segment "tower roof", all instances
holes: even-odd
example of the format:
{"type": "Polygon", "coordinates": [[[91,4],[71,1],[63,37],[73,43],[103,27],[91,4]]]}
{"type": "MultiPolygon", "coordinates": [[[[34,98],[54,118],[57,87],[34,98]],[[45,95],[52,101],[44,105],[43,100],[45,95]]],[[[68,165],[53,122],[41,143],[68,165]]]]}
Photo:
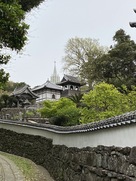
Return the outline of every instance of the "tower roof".
{"type": "Polygon", "coordinates": [[[71,83],[72,84],[81,86],[85,84],[84,83],[80,83],[82,82],[77,78],[79,77],[76,77],[64,74],[63,78],[62,78],[61,82],[57,83],[57,85],[66,85],[71,83]]]}

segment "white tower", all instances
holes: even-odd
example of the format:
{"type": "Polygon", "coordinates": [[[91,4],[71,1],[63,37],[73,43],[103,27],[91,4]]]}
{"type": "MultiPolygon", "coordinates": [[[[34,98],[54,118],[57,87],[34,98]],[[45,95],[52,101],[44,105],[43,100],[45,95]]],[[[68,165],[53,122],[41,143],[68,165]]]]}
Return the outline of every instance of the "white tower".
{"type": "Polygon", "coordinates": [[[55,84],[59,82],[60,82],[60,78],[58,74],[57,75],[56,65],[56,61],[54,61],[54,69],[53,73],[50,78],[50,81],[55,84]]]}

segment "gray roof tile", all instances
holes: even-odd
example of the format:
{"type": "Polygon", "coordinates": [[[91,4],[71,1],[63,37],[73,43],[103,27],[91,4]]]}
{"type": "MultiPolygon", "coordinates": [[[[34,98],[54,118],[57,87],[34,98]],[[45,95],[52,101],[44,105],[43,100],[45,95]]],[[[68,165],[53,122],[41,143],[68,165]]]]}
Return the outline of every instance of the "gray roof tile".
{"type": "Polygon", "coordinates": [[[53,83],[48,80],[49,81],[45,81],[47,82],[43,84],[35,87],[31,90],[34,91],[39,90],[45,88],[46,88],[58,90],[62,90],[63,89],[59,86],[53,83]]]}

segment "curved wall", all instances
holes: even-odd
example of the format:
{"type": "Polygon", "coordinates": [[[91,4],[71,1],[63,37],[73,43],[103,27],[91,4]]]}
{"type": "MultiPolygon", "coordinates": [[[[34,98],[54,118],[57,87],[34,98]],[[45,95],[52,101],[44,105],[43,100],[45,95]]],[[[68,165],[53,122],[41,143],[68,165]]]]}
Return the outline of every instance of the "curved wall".
{"type": "Polygon", "coordinates": [[[14,131],[18,133],[22,133],[26,134],[43,136],[43,137],[52,139],[54,145],[64,145],[68,147],[74,147],[81,148],[89,146],[90,147],[95,147],[99,145],[109,146],[113,146],[125,147],[127,146],[132,147],[136,145],[136,139],[135,141],[136,133],[136,124],[134,123],[129,124],[120,126],[115,126],[111,128],[107,128],[98,130],[81,132],[68,133],[60,132],[55,131],[48,128],[40,127],[38,127],[34,125],[27,125],[24,123],[19,123],[5,122],[1,122],[0,120],[0,128],[4,128],[5,129],[14,131]]]}

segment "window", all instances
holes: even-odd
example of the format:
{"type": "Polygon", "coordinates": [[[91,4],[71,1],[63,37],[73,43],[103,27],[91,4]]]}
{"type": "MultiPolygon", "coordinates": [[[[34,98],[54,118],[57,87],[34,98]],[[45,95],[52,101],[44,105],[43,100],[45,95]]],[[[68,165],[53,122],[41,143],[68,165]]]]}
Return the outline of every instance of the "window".
{"type": "Polygon", "coordinates": [[[79,90],[79,88],[80,87],[76,86],[75,90],[79,90]]]}
{"type": "Polygon", "coordinates": [[[52,98],[53,99],[55,99],[55,95],[53,93],[52,98]]]}
{"type": "Polygon", "coordinates": [[[71,90],[73,90],[73,86],[71,84],[70,89],[71,90]]]}

